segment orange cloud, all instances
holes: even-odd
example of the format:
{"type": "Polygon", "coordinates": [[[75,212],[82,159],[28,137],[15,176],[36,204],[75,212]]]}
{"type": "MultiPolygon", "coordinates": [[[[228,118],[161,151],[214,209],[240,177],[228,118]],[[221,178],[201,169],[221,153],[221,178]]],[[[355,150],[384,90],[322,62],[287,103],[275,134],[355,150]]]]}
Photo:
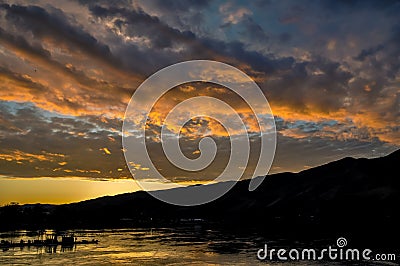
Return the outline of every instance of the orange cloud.
{"type": "Polygon", "coordinates": [[[41,154],[35,154],[31,153],[23,152],[19,150],[12,150],[14,151],[10,151],[7,153],[0,154],[0,160],[13,161],[21,162],[26,161],[30,162],[41,161],[46,161],[53,162],[60,158],[64,158],[67,157],[63,154],[47,153],[49,152],[42,151],[41,154]]]}
{"type": "Polygon", "coordinates": [[[106,153],[104,154],[111,155],[111,153],[109,149],[107,148],[103,148],[100,150],[102,150],[106,153]]]}

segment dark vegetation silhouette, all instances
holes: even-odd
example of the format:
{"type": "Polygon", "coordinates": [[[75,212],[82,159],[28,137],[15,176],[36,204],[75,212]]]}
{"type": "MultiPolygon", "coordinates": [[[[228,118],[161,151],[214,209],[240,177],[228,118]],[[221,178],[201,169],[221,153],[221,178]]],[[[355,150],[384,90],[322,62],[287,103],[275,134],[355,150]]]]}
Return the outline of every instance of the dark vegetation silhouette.
{"type": "Polygon", "coordinates": [[[361,244],[396,247],[400,246],[399,234],[400,174],[399,176],[400,150],[387,156],[373,159],[361,159],[346,158],[298,173],[282,173],[268,176],[259,188],[252,192],[248,191],[249,180],[245,180],[237,183],[232,190],[216,201],[201,206],[189,207],[174,206],[160,201],[141,191],[113,196],[108,196],[76,203],[60,205],[47,205],[39,204],[21,205],[13,204],[0,208],[0,230],[54,228],[60,229],[73,228],[161,227],[174,227],[190,224],[197,224],[239,231],[254,230],[261,234],[287,238],[293,237],[320,238],[346,236],[361,244]]]}

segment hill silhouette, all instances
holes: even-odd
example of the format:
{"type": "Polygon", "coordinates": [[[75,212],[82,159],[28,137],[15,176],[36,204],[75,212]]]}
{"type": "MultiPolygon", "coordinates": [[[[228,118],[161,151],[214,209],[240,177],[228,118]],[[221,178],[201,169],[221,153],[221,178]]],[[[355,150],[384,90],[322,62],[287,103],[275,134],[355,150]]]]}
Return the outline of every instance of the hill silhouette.
{"type": "Polygon", "coordinates": [[[262,233],[290,236],[303,235],[323,237],[330,235],[345,234],[353,236],[361,242],[365,239],[378,240],[390,245],[398,242],[399,231],[398,227],[399,223],[400,182],[399,177],[400,150],[384,157],[371,159],[346,158],[297,173],[281,173],[268,176],[255,191],[248,191],[249,180],[239,181],[232,190],[214,202],[194,207],[180,207],[161,202],[143,191],[99,198],[76,203],[60,205],[50,205],[8,206],[0,208],[0,229],[31,228],[77,228],[94,227],[101,228],[135,226],[177,226],[189,223],[195,223],[232,228],[254,228],[262,233]]]}

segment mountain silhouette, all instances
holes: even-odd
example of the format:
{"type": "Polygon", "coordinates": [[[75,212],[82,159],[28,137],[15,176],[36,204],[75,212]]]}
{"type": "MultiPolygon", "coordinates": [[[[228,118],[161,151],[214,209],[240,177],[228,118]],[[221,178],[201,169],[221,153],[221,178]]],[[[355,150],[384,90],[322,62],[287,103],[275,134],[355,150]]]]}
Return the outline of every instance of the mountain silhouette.
{"type": "Polygon", "coordinates": [[[188,207],[175,206],[159,201],[143,191],[112,196],[103,197],[71,204],[53,205],[8,206],[0,208],[0,229],[30,228],[35,227],[74,228],[95,227],[99,228],[133,226],[175,226],[187,223],[197,223],[232,228],[255,228],[265,233],[281,235],[307,235],[311,237],[324,237],[329,235],[346,234],[358,239],[370,239],[382,241],[390,246],[398,242],[399,231],[398,227],[399,223],[400,183],[399,177],[400,149],[384,157],[371,159],[359,158],[346,158],[297,173],[281,173],[268,176],[255,191],[248,191],[249,180],[240,181],[227,193],[217,200],[200,206],[188,207]]]}

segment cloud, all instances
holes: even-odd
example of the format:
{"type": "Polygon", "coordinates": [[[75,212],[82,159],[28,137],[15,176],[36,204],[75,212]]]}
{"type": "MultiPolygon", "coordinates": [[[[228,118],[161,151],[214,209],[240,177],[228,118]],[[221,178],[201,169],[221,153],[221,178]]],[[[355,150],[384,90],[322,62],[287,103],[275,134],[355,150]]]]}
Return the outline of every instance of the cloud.
{"type": "Polygon", "coordinates": [[[30,66],[29,74],[20,74],[11,70],[12,66],[0,66],[0,71],[6,82],[1,86],[16,86],[20,89],[14,91],[5,89],[1,93],[3,100],[18,100],[33,101],[40,107],[50,110],[68,114],[83,114],[81,113],[93,114],[93,109],[88,103],[104,105],[120,105],[128,101],[133,89],[124,87],[120,85],[103,80],[99,77],[88,77],[87,74],[68,63],[64,64],[54,59],[49,51],[38,44],[32,45],[24,38],[20,36],[15,36],[6,32],[0,27],[1,44],[19,58],[12,57],[7,60],[9,63],[23,59],[34,65],[30,66]],[[73,89],[74,85],[82,89],[72,97],[68,97],[69,91],[73,89]],[[82,99],[83,95],[91,93],[91,99],[83,104],[82,99]]]}
{"type": "Polygon", "coordinates": [[[220,13],[223,15],[223,20],[225,24],[236,24],[238,23],[245,17],[253,14],[253,12],[247,8],[243,7],[236,7],[231,4],[233,3],[228,2],[226,3],[221,5],[219,8],[220,13]]]}
{"type": "Polygon", "coordinates": [[[322,112],[328,113],[338,111],[345,106],[345,99],[348,93],[348,83],[352,76],[350,72],[342,69],[339,63],[330,61],[324,58],[317,57],[309,61],[294,64],[292,69],[280,76],[271,80],[267,81],[265,86],[270,94],[270,98],[273,104],[288,106],[292,107],[295,112],[305,113],[322,112]]]}
{"type": "Polygon", "coordinates": [[[360,52],[361,53],[354,58],[354,59],[359,61],[363,61],[368,57],[373,56],[385,48],[384,47],[383,45],[377,45],[379,46],[372,47],[368,49],[364,49],[360,52]]]}
{"type": "MultiPolygon", "coordinates": [[[[39,162],[48,161],[52,162],[56,159],[64,158],[66,156],[63,154],[56,154],[50,153],[43,151],[39,154],[35,154],[27,153],[17,150],[11,150],[13,151],[8,151],[8,153],[0,154],[0,160],[5,160],[9,162],[11,162],[15,161],[18,163],[22,163],[26,161],[31,163],[39,161],[39,162]]],[[[62,164],[60,161],[59,165],[63,165],[64,161],[62,164]]]]}
{"type": "Polygon", "coordinates": [[[55,43],[60,46],[64,46],[72,52],[77,49],[81,51],[86,55],[90,56],[94,60],[115,66],[118,66],[120,63],[117,58],[113,57],[110,48],[106,45],[99,42],[98,40],[88,33],[79,28],[78,25],[75,26],[69,23],[67,18],[61,10],[53,9],[53,13],[50,13],[42,7],[34,6],[24,6],[3,4],[1,8],[6,11],[6,19],[12,23],[17,27],[26,31],[31,32],[36,39],[46,40],[55,43]]]}
{"type": "Polygon", "coordinates": [[[1,116],[2,126],[0,130],[0,164],[1,174],[16,177],[64,176],[78,176],[96,178],[103,177],[118,178],[130,176],[125,166],[122,151],[121,142],[109,141],[109,136],[119,139],[118,132],[112,132],[113,127],[120,128],[122,121],[109,119],[107,124],[101,122],[99,118],[92,116],[77,118],[64,116],[52,113],[44,113],[41,109],[23,104],[11,103],[6,104],[2,102],[1,116]],[[109,151],[120,151],[113,154],[109,151]],[[125,171],[117,171],[118,167],[125,171]],[[101,148],[104,152],[99,152],[101,148]]]}
{"type": "Polygon", "coordinates": [[[110,155],[111,155],[111,153],[109,149],[107,148],[103,148],[100,150],[103,150],[105,154],[110,155]]]}
{"type": "MultiPolygon", "coordinates": [[[[399,60],[400,48],[398,12],[400,8],[397,1],[334,1],[294,3],[288,2],[255,2],[245,6],[234,2],[194,1],[79,1],[75,2],[2,4],[0,8],[0,74],[2,81],[0,88],[0,164],[1,174],[16,176],[75,176],[124,178],[130,175],[125,166],[119,132],[126,105],[135,89],[147,76],[170,64],[193,59],[217,60],[234,65],[254,78],[268,98],[277,121],[279,134],[278,153],[274,171],[299,170],[345,156],[379,156],[400,145],[399,128],[400,121],[399,60]],[[59,158],[49,154],[64,154],[65,158],[59,158]]],[[[221,171],[229,146],[224,129],[213,120],[205,118],[189,121],[183,131],[184,151],[187,156],[197,156],[199,136],[213,134],[222,153],[212,168],[195,176],[180,172],[165,161],[157,138],[149,139],[152,154],[160,167],[172,179],[198,178],[207,179],[221,171]]],[[[216,86],[201,86],[187,84],[170,93],[155,106],[149,120],[148,130],[155,136],[165,116],[175,105],[188,97],[206,95],[221,99],[233,106],[254,132],[256,124],[249,108],[229,90],[216,86]]],[[[144,166],[138,166],[137,171],[146,171],[144,166]]]]}

